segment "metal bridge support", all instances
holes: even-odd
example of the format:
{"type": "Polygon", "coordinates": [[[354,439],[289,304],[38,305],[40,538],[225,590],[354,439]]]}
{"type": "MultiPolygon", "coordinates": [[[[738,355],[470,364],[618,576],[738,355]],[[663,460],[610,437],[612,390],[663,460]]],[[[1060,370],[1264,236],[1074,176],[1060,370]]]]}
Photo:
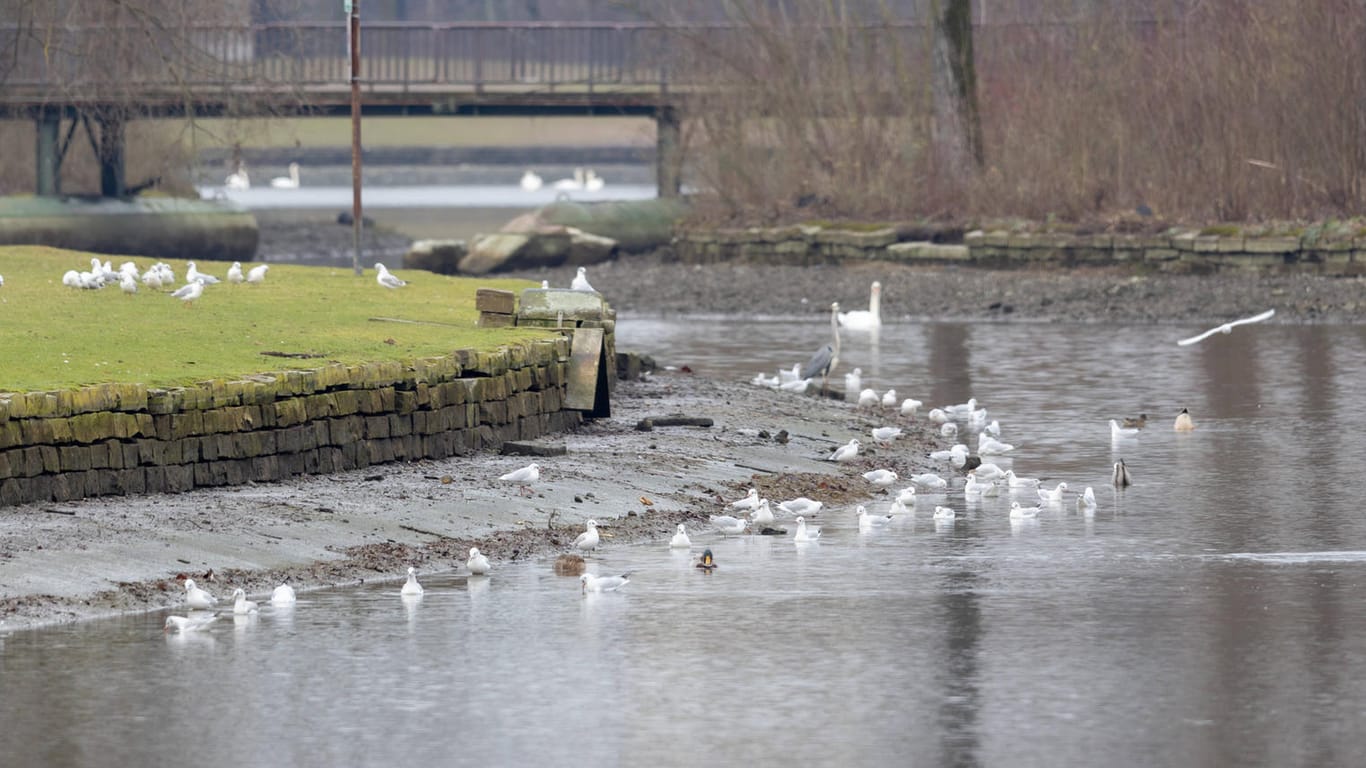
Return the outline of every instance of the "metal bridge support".
{"type": "Polygon", "coordinates": [[[59,140],[61,113],[55,110],[45,110],[36,115],[36,194],[42,196],[55,196],[60,194],[60,171],[61,161],[59,147],[59,140]]]}
{"type": "Polygon", "coordinates": [[[658,194],[659,198],[674,198],[680,195],[681,185],[682,148],[680,118],[676,107],[665,106],[656,111],[657,135],[657,152],[656,157],[658,194]]]}
{"type": "Polygon", "coordinates": [[[101,196],[108,198],[123,197],[126,193],[125,158],[124,121],[120,115],[109,115],[98,118],[100,129],[99,144],[100,148],[99,153],[101,188],[101,196]]]}

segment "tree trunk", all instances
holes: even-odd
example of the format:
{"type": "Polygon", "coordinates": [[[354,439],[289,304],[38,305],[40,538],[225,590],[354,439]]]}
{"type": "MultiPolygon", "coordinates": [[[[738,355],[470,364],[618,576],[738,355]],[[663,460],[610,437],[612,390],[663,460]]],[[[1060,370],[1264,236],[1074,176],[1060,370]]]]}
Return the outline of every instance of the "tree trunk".
{"type": "Polygon", "coordinates": [[[933,106],[932,141],[941,167],[957,179],[966,179],[984,164],[972,39],[971,0],[934,0],[932,4],[933,22],[932,82],[933,106]]]}

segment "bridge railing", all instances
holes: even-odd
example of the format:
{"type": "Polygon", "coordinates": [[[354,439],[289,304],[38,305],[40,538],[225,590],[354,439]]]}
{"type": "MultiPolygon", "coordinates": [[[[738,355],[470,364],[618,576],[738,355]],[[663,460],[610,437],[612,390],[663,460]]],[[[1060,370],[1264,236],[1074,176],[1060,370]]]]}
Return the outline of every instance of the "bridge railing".
{"type": "MultiPolygon", "coordinates": [[[[349,75],[347,29],[343,22],[283,22],[245,26],[206,25],[177,30],[177,39],[153,37],[144,30],[71,25],[38,29],[0,25],[0,48],[12,51],[0,65],[0,100],[5,88],[56,88],[67,92],[144,87],[229,87],[282,82],[297,87],[347,83],[349,75]]],[[[666,87],[674,76],[669,30],[656,25],[618,23],[446,23],[375,22],[362,27],[362,79],[367,84],[417,88],[425,86],[462,85],[476,88],[505,86],[560,87],[666,87]]]]}

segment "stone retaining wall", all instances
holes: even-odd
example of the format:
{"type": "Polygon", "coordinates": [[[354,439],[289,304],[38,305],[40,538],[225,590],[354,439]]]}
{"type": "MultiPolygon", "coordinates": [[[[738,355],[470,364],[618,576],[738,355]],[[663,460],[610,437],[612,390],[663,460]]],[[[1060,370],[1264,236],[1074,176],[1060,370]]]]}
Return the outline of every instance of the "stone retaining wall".
{"type": "Polygon", "coordinates": [[[1260,271],[1308,270],[1318,274],[1343,276],[1366,274],[1366,237],[1331,240],[1317,237],[1256,237],[1201,235],[1195,231],[1166,235],[1096,234],[1092,235],[991,232],[975,231],[965,235],[960,243],[950,244],[904,239],[895,228],[858,231],[794,226],[768,229],[758,228],[680,232],[672,244],[677,258],[685,263],[710,263],[733,260],[792,265],[836,264],[848,260],[872,260],[914,264],[953,264],[1001,268],[1127,264],[1139,268],[1176,273],[1204,273],[1225,270],[1260,271]]]}
{"type": "Polygon", "coordinates": [[[348,470],[396,460],[437,459],[498,447],[505,441],[535,438],[577,426],[583,415],[563,408],[570,347],[567,338],[559,337],[486,351],[462,350],[446,356],[411,361],[340,365],[251,376],[237,381],[214,380],[187,387],[151,388],[136,384],[109,384],[56,392],[0,393],[0,506],[103,495],[183,491],[198,487],[274,481],[296,475],[348,470]]]}

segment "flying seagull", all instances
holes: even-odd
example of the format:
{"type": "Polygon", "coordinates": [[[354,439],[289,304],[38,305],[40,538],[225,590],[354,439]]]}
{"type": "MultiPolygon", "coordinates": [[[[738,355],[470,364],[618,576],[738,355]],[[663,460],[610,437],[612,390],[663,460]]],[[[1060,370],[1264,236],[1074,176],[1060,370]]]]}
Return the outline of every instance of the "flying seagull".
{"type": "Polygon", "coordinates": [[[1260,322],[1267,320],[1275,314],[1275,310],[1271,309],[1251,317],[1235,320],[1216,327],[1198,335],[1177,341],[1177,345],[1184,346],[1197,343],[1216,333],[1229,334],[1235,326],[1260,322]]]}

